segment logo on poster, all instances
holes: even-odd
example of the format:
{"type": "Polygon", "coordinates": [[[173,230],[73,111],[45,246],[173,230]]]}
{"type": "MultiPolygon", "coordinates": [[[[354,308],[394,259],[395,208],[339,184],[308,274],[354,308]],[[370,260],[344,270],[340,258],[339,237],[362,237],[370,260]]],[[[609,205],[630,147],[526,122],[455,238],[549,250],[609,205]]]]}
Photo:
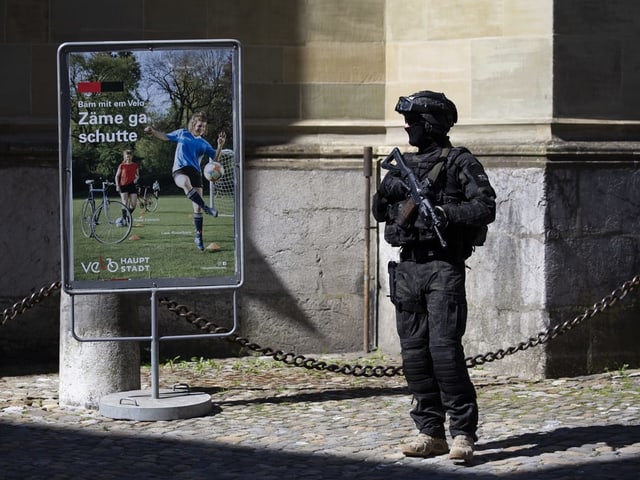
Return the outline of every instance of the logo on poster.
{"type": "Polygon", "coordinates": [[[119,259],[119,262],[109,257],[104,259],[101,255],[97,261],[81,262],[81,266],[85,273],[92,273],[97,274],[106,271],[112,273],[121,272],[119,273],[136,272],[148,272],[150,269],[150,257],[123,257],[119,259]]]}

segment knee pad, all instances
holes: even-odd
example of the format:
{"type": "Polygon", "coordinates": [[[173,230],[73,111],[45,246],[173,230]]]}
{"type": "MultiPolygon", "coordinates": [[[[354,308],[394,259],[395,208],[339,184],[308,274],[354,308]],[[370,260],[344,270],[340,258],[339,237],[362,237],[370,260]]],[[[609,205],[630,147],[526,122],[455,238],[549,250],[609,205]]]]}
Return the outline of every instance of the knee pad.
{"type": "Polygon", "coordinates": [[[401,342],[403,363],[403,372],[408,385],[412,393],[416,394],[432,392],[436,386],[433,371],[433,366],[427,346],[424,342],[412,340],[401,342]]]}
{"type": "Polygon", "coordinates": [[[454,395],[460,394],[467,395],[471,383],[462,348],[458,346],[450,347],[439,347],[431,349],[434,364],[433,368],[442,389],[454,395]]]}

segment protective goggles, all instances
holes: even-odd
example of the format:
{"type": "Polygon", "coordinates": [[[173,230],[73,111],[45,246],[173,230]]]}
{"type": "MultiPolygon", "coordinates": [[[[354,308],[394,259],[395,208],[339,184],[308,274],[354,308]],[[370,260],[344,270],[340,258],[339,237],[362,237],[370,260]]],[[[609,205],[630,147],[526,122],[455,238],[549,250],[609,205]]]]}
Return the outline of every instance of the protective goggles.
{"type": "Polygon", "coordinates": [[[421,113],[426,113],[425,105],[413,102],[415,97],[410,97],[400,96],[397,105],[396,103],[395,111],[399,113],[406,113],[410,112],[421,113]]]}

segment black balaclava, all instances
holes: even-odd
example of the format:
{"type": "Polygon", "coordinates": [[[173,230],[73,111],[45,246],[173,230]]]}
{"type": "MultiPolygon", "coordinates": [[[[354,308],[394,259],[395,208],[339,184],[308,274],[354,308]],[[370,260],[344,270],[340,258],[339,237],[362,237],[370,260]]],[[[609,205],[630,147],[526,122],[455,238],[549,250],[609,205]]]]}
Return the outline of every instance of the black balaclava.
{"type": "Polygon", "coordinates": [[[409,137],[409,144],[418,148],[420,153],[427,149],[433,142],[433,141],[426,131],[424,123],[417,123],[404,128],[409,137]]]}
{"type": "Polygon", "coordinates": [[[405,122],[408,126],[404,127],[409,137],[409,144],[418,148],[418,153],[422,153],[437,142],[430,134],[428,130],[432,130],[430,124],[425,122],[425,120],[422,116],[410,114],[405,114],[405,122]]]}

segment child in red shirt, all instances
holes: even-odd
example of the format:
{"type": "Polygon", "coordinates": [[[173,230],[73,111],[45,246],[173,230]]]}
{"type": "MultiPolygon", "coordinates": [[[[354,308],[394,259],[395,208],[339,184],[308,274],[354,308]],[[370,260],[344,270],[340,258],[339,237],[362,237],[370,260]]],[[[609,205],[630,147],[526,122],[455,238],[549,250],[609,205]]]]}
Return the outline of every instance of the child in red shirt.
{"type": "Polygon", "coordinates": [[[115,177],[116,189],[120,194],[122,202],[128,209],[131,214],[134,211],[137,203],[137,184],[139,177],[139,165],[133,161],[133,154],[131,150],[125,150],[123,153],[123,161],[118,167],[115,177]]]}

